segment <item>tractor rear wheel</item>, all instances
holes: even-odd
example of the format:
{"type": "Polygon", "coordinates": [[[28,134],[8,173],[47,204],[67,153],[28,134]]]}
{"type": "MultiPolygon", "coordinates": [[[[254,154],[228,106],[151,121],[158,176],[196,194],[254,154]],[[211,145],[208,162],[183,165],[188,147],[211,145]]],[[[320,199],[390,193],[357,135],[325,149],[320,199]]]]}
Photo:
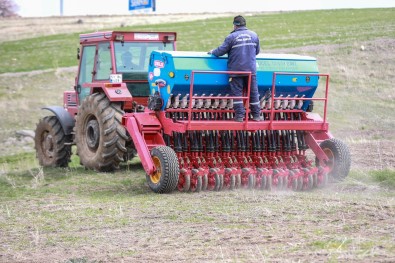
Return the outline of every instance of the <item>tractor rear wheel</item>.
{"type": "MultiPolygon", "coordinates": [[[[326,164],[330,169],[329,176],[336,181],[344,179],[348,174],[350,170],[351,162],[351,158],[349,150],[346,144],[344,144],[341,140],[334,138],[323,141],[320,146],[325,153],[329,159],[328,163],[326,164]]],[[[317,166],[319,166],[319,161],[317,161],[317,166]]]]}
{"type": "Polygon", "coordinates": [[[168,193],[172,191],[177,187],[179,178],[179,170],[178,159],[173,149],[167,146],[157,146],[151,150],[152,159],[156,169],[153,174],[149,175],[147,174],[146,176],[150,189],[156,193],[168,193]]]}
{"type": "Polygon", "coordinates": [[[35,140],[35,146],[37,157],[41,166],[48,167],[67,167],[70,160],[71,154],[71,145],[66,144],[69,140],[68,136],[66,136],[59,121],[56,116],[47,116],[42,119],[38,123],[36,128],[34,142],[35,140]]]}
{"type": "Polygon", "coordinates": [[[94,93],[84,99],[81,105],[76,118],[75,133],[75,140],[77,147],[77,154],[79,155],[81,164],[90,169],[103,172],[112,171],[118,168],[121,161],[124,161],[124,155],[127,151],[125,143],[128,139],[125,128],[121,124],[121,118],[124,113],[120,103],[110,102],[104,93],[94,93]]]}

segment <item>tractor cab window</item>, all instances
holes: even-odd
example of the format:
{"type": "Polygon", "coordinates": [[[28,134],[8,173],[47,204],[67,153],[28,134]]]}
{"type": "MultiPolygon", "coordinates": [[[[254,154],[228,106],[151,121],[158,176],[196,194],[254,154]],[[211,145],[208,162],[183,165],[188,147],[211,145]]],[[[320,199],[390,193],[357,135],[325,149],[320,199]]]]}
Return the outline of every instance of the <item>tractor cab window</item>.
{"type": "Polygon", "coordinates": [[[115,49],[115,53],[116,67],[118,73],[139,72],[148,72],[148,67],[149,59],[150,55],[153,50],[174,50],[173,45],[169,44],[165,44],[161,42],[144,42],[126,43],[116,42],[114,45],[115,49]]]}
{"type": "Polygon", "coordinates": [[[111,58],[110,45],[109,43],[103,43],[98,45],[98,50],[96,64],[96,74],[95,79],[98,80],[108,80],[112,70],[111,62],[111,58]]]}
{"type": "Polygon", "coordinates": [[[94,46],[84,46],[82,49],[81,57],[80,62],[80,67],[78,76],[78,80],[76,90],[78,94],[79,102],[81,102],[90,92],[90,88],[88,87],[84,87],[83,83],[92,83],[93,78],[92,73],[94,72],[96,47],[96,45],[92,45],[94,46]]]}

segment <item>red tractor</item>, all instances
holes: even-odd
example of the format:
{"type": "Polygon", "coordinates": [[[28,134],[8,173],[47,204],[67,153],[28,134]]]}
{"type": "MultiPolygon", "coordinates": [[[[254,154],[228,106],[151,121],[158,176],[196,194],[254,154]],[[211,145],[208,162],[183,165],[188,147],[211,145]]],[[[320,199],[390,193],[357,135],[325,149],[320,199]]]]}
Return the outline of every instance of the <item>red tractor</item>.
{"type": "Polygon", "coordinates": [[[122,116],[127,112],[142,112],[147,103],[149,93],[147,75],[147,69],[151,52],[155,50],[163,50],[174,51],[176,44],[176,33],[170,32],[102,32],[80,35],[80,48],[78,53],[79,65],[78,74],[75,80],[74,90],[64,92],[64,106],[44,107],[56,115],[43,118],[38,124],[36,131],[35,145],[39,161],[41,166],[63,167],[67,166],[70,160],[72,145],[76,145],[81,164],[85,167],[99,171],[111,171],[118,168],[120,162],[131,158],[135,153],[135,148],[125,128],[122,124],[122,116]],[[122,79],[112,79],[113,77],[122,79]]]}
{"type": "MultiPolygon", "coordinates": [[[[40,166],[66,167],[70,161],[72,145],[76,145],[77,153],[83,166],[98,171],[112,171],[118,168],[120,163],[129,160],[138,154],[146,172],[149,186],[154,192],[161,193],[170,192],[177,188],[182,191],[218,190],[239,188],[284,189],[304,190],[325,185],[330,178],[343,179],[349,172],[351,160],[347,146],[329,133],[326,116],[329,76],[318,72],[316,59],[308,56],[264,54],[257,57],[257,74],[261,108],[262,122],[251,122],[248,109],[243,123],[233,122],[233,97],[229,97],[228,74],[252,74],[248,72],[226,72],[226,57],[216,58],[201,52],[176,52],[176,32],[132,32],[112,31],[80,35],[79,67],[73,91],[64,91],[64,106],[44,107],[54,114],[41,119],[36,128],[35,146],[40,166]],[[321,79],[325,80],[325,98],[312,98],[321,79]],[[324,118],[312,112],[314,101],[324,103],[324,118]],[[309,160],[307,152],[310,148],[315,155],[315,160],[309,160]]],[[[245,104],[249,106],[249,83],[242,98],[245,104]]]]}

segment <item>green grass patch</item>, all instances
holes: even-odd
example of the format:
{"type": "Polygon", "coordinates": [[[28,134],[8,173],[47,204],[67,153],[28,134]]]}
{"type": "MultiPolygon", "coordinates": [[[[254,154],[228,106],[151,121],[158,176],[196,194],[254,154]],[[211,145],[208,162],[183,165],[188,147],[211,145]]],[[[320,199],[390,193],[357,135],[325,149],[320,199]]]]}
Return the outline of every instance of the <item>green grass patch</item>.
{"type": "Polygon", "coordinates": [[[93,261],[92,261],[85,257],[81,257],[83,258],[72,258],[65,261],[63,262],[66,263],[96,263],[99,262],[95,260],[93,261]]]}
{"type": "Polygon", "coordinates": [[[27,167],[31,167],[35,165],[36,164],[36,160],[35,153],[21,153],[19,154],[7,156],[0,156],[0,162],[3,166],[7,166],[9,168],[14,171],[18,168],[23,169],[27,167]]]}
{"type": "Polygon", "coordinates": [[[383,170],[369,171],[369,173],[373,178],[375,181],[379,182],[381,186],[389,188],[395,189],[395,170],[391,169],[385,169],[383,170]]]}
{"type": "Polygon", "coordinates": [[[29,184],[29,188],[33,188],[33,180],[35,176],[38,181],[39,170],[35,167],[37,167],[37,162],[35,158],[35,154],[31,153],[20,153],[20,154],[8,156],[4,156],[0,157],[0,194],[1,198],[15,198],[24,192],[25,186],[29,184]]]}
{"type": "MultiPolygon", "coordinates": [[[[395,23],[393,18],[394,8],[384,9],[354,9],[311,11],[287,12],[276,14],[257,14],[247,17],[249,28],[257,32],[260,36],[263,50],[311,45],[328,44],[338,44],[355,41],[373,39],[377,37],[393,37],[395,23]]],[[[17,72],[73,66],[77,65],[76,56],[76,50],[79,45],[79,34],[61,34],[0,43],[0,73],[9,72],[17,72]]],[[[198,21],[173,23],[116,28],[112,28],[108,30],[155,31],[176,31],[178,35],[178,50],[206,51],[220,45],[232,28],[231,21],[232,17],[223,17],[198,21]]]]}
{"type": "MultiPolygon", "coordinates": [[[[380,189],[379,194],[384,197],[389,196],[391,199],[394,195],[395,185],[395,172],[392,168],[388,168],[383,170],[356,169],[352,169],[347,177],[342,181],[335,184],[336,188],[341,189],[345,192],[352,191],[355,195],[356,199],[360,198],[359,194],[363,194],[367,189],[375,190],[380,189]]],[[[349,226],[344,226],[345,229],[349,226]]]]}
{"type": "Polygon", "coordinates": [[[150,191],[145,184],[145,173],[140,162],[139,158],[135,158],[130,162],[122,166],[120,170],[114,173],[98,173],[91,170],[87,170],[79,164],[79,158],[75,155],[72,156],[71,161],[68,168],[57,168],[43,167],[39,166],[34,153],[23,153],[19,154],[0,157],[0,200],[10,200],[22,198],[41,198],[51,196],[69,196],[78,195],[99,202],[113,200],[127,200],[131,195],[138,195],[145,194],[150,191]]]}
{"type": "Polygon", "coordinates": [[[349,174],[345,179],[346,182],[349,183],[359,184],[360,183],[370,184],[374,181],[371,176],[370,176],[368,171],[361,171],[351,170],[349,174]]]}
{"type": "Polygon", "coordinates": [[[56,35],[6,42],[0,43],[0,48],[1,68],[0,73],[11,72],[22,72],[55,68],[72,66],[77,64],[76,57],[79,44],[79,34],[62,34],[60,35],[56,35]]]}
{"type": "Polygon", "coordinates": [[[328,240],[320,240],[310,243],[310,246],[317,249],[334,250],[346,250],[348,247],[352,242],[352,240],[348,239],[342,239],[344,240],[336,239],[332,239],[328,240]]]}

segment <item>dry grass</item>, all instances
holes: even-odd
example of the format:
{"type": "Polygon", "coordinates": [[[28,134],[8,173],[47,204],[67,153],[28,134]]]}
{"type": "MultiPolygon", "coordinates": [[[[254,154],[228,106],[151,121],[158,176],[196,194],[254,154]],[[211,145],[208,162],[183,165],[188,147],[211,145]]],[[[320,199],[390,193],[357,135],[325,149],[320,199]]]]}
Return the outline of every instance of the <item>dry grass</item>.
{"type": "MultiPolygon", "coordinates": [[[[294,52],[311,55],[317,57],[321,72],[330,74],[330,102],[329,106],[330,112],[330,121],[336,131],[342,127],[346,129],[352,128],[353,131],[360,130],[383,130],[387,131],[391,130],[395,122],[389,113],[395,111],[394,96],[395,89],[392,84],[395,80],[395,75],[393,71],[395,58],[395,39],[385,38],[379,39],[372,41],[361,41],[348,44],[336,45],[307,46],[300,48],[281,50],[274,50],[281,52],[294,52]],[[364,50],[361,50],[361,46],[364,46],[364,50]]],[[[392,140],[395,134],[392,134],[392,140]]]]}
{"type": "Polygon", "coordinates": [[[104,29],[133,26],[179,22],[199,20],[228,16],[232,16],[232,14],[221,13],[215,14],[208,14],[174,14],[170,15],[146,14],[137,14],[126,16],[115,15],[109,16],[90,16],[56,17],[34,18],[14,18],[0,19],[0,26],[2,33],[0,36],[0,42],[30,38],[42,36],[69,33],[99,31],[104,29]]]}
{"type": "Polygon", "coordinates": [[[73,81],[77,69],[74,67],[69,69],[63,69],[31,72],[27,73],[3,74],[0,77],[0,85],[2,88],[0,91],[0,110],[1,114],[0,141],[0,146],[1,156],[5,156],[13,153],[27,151],[32,151],[32,142],[24,142],[22,137],[16,137],[16,131],[25,129],[30,130],[34,130],[39,118],[49,114],[40,108],[52,105],[61,105],[63,100],[63,91],[72,89],[73,81]]]}

